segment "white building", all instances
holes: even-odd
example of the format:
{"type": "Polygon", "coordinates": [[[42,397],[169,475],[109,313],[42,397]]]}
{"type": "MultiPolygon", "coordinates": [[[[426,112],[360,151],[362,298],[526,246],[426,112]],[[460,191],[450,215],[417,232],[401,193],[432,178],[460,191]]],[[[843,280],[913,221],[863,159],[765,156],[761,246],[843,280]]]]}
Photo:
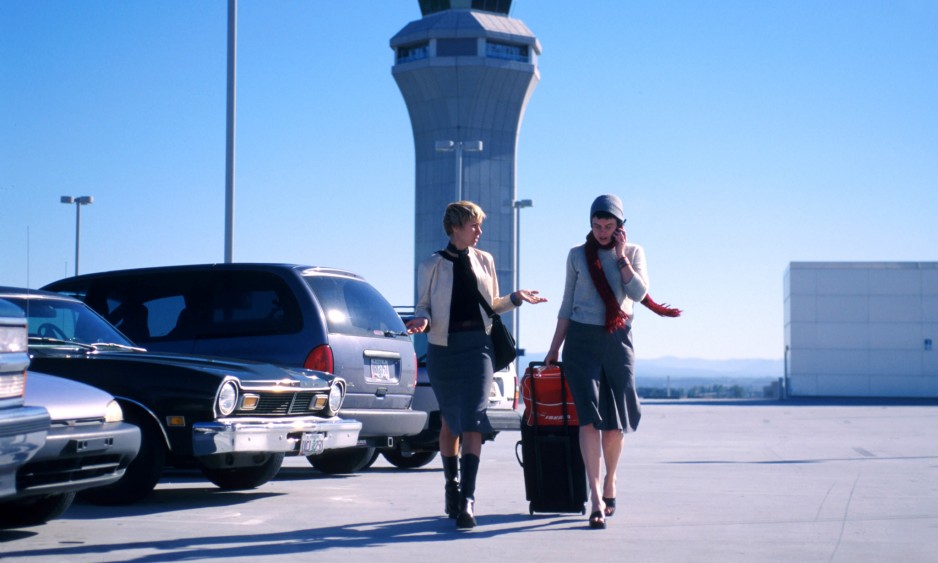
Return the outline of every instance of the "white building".
{"type": "Polygon", "coordinates": [[[938,397],[938,352],[932,348],[938,333],[938,262],[791,262],[784,277],[786,387],[789,397],[878,397],[911,398],[938,397]]]}

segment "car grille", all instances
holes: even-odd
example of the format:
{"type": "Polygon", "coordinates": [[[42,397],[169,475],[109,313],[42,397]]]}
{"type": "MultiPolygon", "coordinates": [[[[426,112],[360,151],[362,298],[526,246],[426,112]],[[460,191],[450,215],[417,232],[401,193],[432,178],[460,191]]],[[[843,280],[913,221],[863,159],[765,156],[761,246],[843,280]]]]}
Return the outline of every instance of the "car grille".
{"type": "Polygon", "coordinates": [[[18,492],[27,491],[31,489],[50,485],[65,484],[77,484],[116,474],[121,469],[122,456],[111,454],[86,456],[28,463],[18,471],[16,480],[18,492]]]}
{"type": "Polygon", "coordinates": [[[310,406],[317,394],[312,392],[298,393],[282,393],[261,393],[259,402],[255,409],[248,411],[237,411],[236,415],[243,416],[277,416],[311,414],[310,406]]]}

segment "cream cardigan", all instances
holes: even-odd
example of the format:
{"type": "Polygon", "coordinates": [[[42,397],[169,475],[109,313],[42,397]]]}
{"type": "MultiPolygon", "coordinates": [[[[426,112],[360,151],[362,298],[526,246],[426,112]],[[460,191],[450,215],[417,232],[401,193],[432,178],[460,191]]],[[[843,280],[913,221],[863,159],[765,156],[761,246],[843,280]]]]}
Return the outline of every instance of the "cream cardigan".
{"type": "MultiPolygon", "coordinates": [[[[446,346],[448,342],[449,320],[453,286],[453,263],[435,253],[419,264],[417,279],[417,303],[414,317],[425,318],[430,322],[428,340],[431,344],[446,346]]],[[[498,296],[498,284],[493,257],[488,253],[470,246],[469,257],[473,272],[476,276],[479,290],[497,314],[512,310],[516,306],[511,302],[510,295],[498,296]]],[[[480,305],[480,309],[487,334],[491,329],[491,320],[480,305]]]]}

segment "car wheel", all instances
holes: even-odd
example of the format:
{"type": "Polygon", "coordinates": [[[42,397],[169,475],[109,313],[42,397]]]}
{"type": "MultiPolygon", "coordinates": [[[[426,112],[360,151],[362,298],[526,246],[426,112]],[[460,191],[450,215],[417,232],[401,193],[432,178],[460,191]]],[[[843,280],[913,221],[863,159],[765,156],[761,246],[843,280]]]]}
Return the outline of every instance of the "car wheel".
{"type": "Polygon", "coordinates": [[[398,468],[407,469],[413,469],[425,466],[435,459],[438,453],[437,451],[410,452],[406,453],[402,452],[398,449],[383,451],[382,455],[393,465],[398,468]]]}
{"type": "Polygon", "coordinates": [[[202,465],[200,468],[203,475],[220,488],[228,490],[244,490],[256,488],[266,483],[275,477],[280,470],[285,454],[281,452],[270,454],[265,462],[256,466],[229,468],[214,468],[202,465]]]}
{"type": "Polygon", "coordinates": [[[370,467],[376,459],[379,453],[374,447],[361,447],[357,448],[344,448],[324,451],[322,454],[306,457],[310,464],[319,471],[331,474],[341,474],[356,473],[370,467]]]}
{"type": "Polygon", "coordinates": [[[60,516],[70,507],[76,495],[73,491],[59,494],[31,497],[7,503],[0,503],[0,528],[26,527],[43,524],[60,516]]]}
{"type": "Polygon", "coordinates": [[[141,429],[141,443],[139,452],[127,468],[122,478],[113,484],[84,490],[80,494],[82,499],[97,505],[127,505],[135,503],[147,497],[159,482],[166,460],[166,449],[162,435],[151,421],[127,420],[141,429]]]}

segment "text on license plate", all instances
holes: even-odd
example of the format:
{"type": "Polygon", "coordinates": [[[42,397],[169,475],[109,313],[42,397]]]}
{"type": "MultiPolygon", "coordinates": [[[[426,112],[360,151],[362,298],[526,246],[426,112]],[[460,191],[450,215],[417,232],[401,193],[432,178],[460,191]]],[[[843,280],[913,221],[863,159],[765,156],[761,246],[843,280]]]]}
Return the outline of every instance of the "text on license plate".
{"type": "Polygon", "coordinates": [[[391,360],[379,358],[372,358],[370,362],[370,376],[369,380],[372,382],[391,382],[395,380],[393,373],[392,364],[391,360]]]}
{"type": "Polygon", "coordinates": [[[304,433],[302,436],[300,446],[300,456],[316,455],[321,454],[324,450],[324,434],[320,433],[304,433]]]}

